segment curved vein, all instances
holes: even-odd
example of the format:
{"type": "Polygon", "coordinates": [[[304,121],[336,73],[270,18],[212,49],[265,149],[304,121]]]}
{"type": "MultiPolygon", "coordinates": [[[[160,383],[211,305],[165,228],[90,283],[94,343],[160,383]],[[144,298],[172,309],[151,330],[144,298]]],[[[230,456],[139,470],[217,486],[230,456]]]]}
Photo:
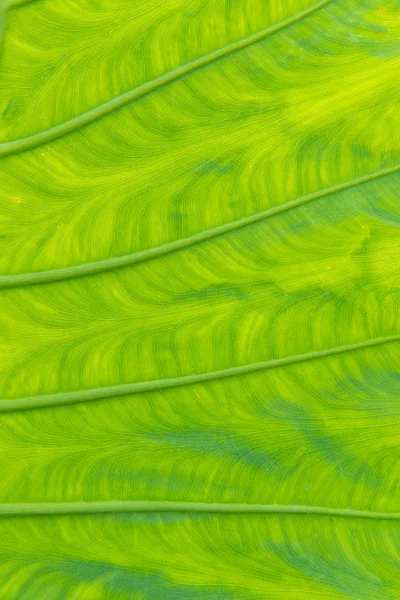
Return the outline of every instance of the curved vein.
{"type": "Polygon", "coordinates": [[[263,370],[267,370],[354,351],[378,346],[392,342],[400,341],[400,334],[367,340],[359,343],[342,346],[261,362],[205,373],[165,379],[134,383],[70,392],[64,392],[16,399],[0,400],[0,412],[14,412],[86,402],[156,391],[215,381],[227,378],[244,375],[263,370]]]}
{"type": "Polygon", "coordinates": [[[329,188],[304,196],[283,204],[208,230],[155,247],[134,253],[108,259],[62,268],[28,273],[0,276],[0,289],[11,288],[57,282],[101,273],[133,265],[157,258],[195,245],[248,226],[322,198],[400,171],[400,165],[376,172],[366,176],[357,178],[329,188]]]}
{"type": "Polygon", "coordinates": [[[42,145],[80,129],[122,107],[151,93],[184,76],[260,41],[271,35],[288,27],[327,5],[334,0],[323,0],[289,18],[271,27],[267,28],[185,64],[178,67],[167,73],[118,96],[82,114],[56,126],[28,137],[0,144],[0,158],[13,154],[23,152],[42,145]]]}
{"type": "Polygon", "coordinates": [[[190,502],[154,501],[105,501],[100,502],[48,503],[0,504],[0,517],[15,516],[43,516],[93,514],[138,513],[191,513],[259,515],[263,514],[278,515],[306,515],[368,519],[377,520],[400,520],[400,513],[379,512],[356,510],[348,508],[336,508],[301,505],[280,505],[190,502]]]}

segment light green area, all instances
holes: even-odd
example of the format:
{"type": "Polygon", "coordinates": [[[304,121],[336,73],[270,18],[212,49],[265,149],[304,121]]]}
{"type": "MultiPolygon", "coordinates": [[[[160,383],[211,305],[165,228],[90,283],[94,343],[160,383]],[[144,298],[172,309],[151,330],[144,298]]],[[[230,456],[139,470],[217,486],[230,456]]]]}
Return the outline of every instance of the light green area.
{"type": "Polygon", "coordinates": [[[0,393],[0,415],[0,600],[400,600],[400,464],[399,460],[400,376],[400,4],[398,0],[133,0],[21,0],[0,4],[4,29],[0,59],[0,393]],[[111,513],[59,514],[71,502],[78,513],[87,501],[110,507],[111,513]],[[226,504],[264,505],[265,514],[227,513],[226,504]],[[119,502],[142,503],[161,511],[119,513],[119,502]],[[225,505],[214,513],[190,512],[188,503],[225,505]],[[6,505],[42,505],[45,515],[33,515],[34,508],[14,508],[25,516],[11,516],[6,505]]]}

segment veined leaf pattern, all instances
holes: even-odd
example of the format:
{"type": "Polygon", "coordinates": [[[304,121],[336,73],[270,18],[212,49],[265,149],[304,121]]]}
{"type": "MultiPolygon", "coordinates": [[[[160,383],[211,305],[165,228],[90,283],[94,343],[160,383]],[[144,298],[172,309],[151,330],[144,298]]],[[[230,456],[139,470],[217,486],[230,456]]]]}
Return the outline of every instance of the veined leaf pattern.
{"type": "Polygon", "coordinates": [[[113,0],[4,0],[0,5],[0,374],[0,600],[116,600],[395,599],[400,597],[399,403],[400,399],[399,225],[400,221],[400,5],[398,0],[113,0]]]}

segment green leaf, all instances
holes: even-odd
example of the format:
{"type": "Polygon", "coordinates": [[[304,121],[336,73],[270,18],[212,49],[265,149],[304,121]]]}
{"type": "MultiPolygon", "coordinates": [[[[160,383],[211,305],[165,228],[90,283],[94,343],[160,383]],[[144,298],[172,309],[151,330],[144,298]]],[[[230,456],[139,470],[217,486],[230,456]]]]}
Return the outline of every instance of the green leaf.
{"type": "Polygon", "coordinates": [[[400,434],[400,186],[400,0],[33,0],[3,0],[1,5],[0,116],[0,600],[394,600],[400,598],[400,434]]]}

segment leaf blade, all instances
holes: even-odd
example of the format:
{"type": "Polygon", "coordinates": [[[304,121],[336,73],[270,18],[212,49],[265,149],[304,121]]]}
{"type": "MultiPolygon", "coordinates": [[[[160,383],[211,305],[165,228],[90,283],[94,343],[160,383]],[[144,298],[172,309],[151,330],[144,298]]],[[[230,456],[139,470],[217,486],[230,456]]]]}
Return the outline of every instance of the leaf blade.
{"type": "Polygon", "coordinates": [[[398,33],[400,25],[395,2],[313,2],[296,0],[285,3],[185,1],[110,4],[109,0],[56,3],[40,0],[10,10],[2,59],[0,103],[4,140],[22,139],[76,118],[115,97],[167,73],[166,85],[60,139],[1,158],[2,192],[0,199],[0,327],[1,343],[0,462],[3,475],[0,490],[0,599],[11,600],[174,598],[251,600],[257,598],[396,598],[399,578],[397,467],[399,376],[399,192],[398,33]],[[176,65],[190,65],[186,76],[168,81],[176,65]]]}

